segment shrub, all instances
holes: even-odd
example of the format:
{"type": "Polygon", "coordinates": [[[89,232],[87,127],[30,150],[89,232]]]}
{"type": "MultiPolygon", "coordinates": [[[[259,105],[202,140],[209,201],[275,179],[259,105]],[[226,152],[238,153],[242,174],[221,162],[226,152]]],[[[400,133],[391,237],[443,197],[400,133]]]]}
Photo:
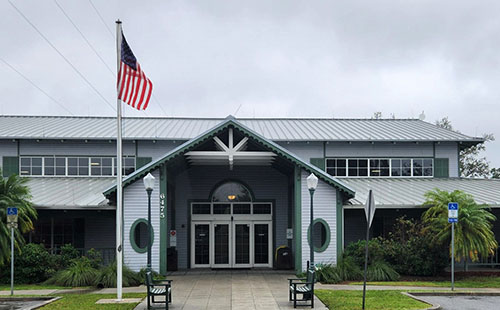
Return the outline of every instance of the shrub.
{"type": "Polygon", "coordinates": [[[334,266],[330,264],[317,264],[316,267],[315,275],[316,281],[326,284],[335,284],[341,282],[343,280],[339,274],[337,268],[334,266]]]}
{"type": "Polygon", "coordinates": [[[432,236],[424,230],[424,226],[421,221],[415,220],[408,220],[404,216],[397,219],[392,232],[387,239],[383,241],[383,246],[385,250],[385,259],[392,264],[397,272],[407,275],[422,276],[434,276],[440,273],[448,264],[448,255],[446,247],[439,246],[431,241],[432,236]]]}
{"type": "MultiPolygon", "coordinates": [[[[14,260],[15,264],[15,282],[21,284],[25,284],[38,283],[44,281],[53,275],[56,270],[56,263],[53,257],[42,245],[29,243],[23,246],[18,254],[16,251],[14,260]]],[[[0,275],[1,273],[1,282],[6,283],[10,281],[10,268],[1,268],[0,275]]]]}
{"type": "Polygon", "coordinates": [[[102,257],[101,253],[93,248],[90,248],[85,255],[90,261],[92,267],[97,269],[101,266],[102,262],[102,257]]]}
{"type": "Polygon", "coordinates": [[[342,257],[337,264],[336,269],[337,267],[337,272],[342,280],[345,281],[352,281],[359,280],[363,279],[363,272],[359,265],[358,266],[353,258],[354,257],[352,257],[344,255],[342,257]]]}
{"type": "Polygon", "coordinates": [[[70,266],[73,260],[80,257],[80,255],[79,251],[74,248],[71,244],[66,244],[61,247],[61,251],[59,255],[59,258],[61,267],[66,267],[70,266]]]}
{"type": "MultiPolygon", "coordinates": [[[[345,257],[349,257],[352,259],[353,263],[360,267],[364,266],[365,258],[365,248],[366,240],[360,240],[353,243],[351,243],[347,246],[344,253],[345,257]]],[[[383,246],[383,239],[379,237],[369,240],[368,244],[369,252],[368,262],[369,264],[373,261],[383,261],[384,259],[385,250],[383,246]]]]}
{"type": "MultiPolygon", "coordinates": [[[[137,273],[138,279],[142,282],[146,281],[145,280],[147,269],[148,268],[143,268],[137,273]]],[[[165,278],[165,277],[161,275],[157,272],[153,270],[152,271],[152,275],[154,280],[164,280],[165,278]]]]}
{"type": "Polygon", "coordinates": [[[53,284],[57,285],[74,287],[87,286],[94,286],[96,282],[96,279],[99,273],[97,269],[93,268],[91,262],[87,257],[84,256],[79,258],[72,260],[70,265],[67,269],[57,272],[53,277],[46,281],[47,284],[53,284]]]}
{"type": "MultiPolygon", "coordinates": [[[[116,261],[111,264],[100,269],[97,279],[96,284],[99,287],[116,287],[117,270],[117,266],[116,261]]],[[[122,279],[122,283],[124,287],[132,286],[136,286],[141,284],[144,282],[144,278],[140,278],[138,273],[134,272],[130,269],[124,265],[123,268],[122,279]]]]}
{"type": "Polygon", "coordinates": [[[383,261],[374,261],[368,266],[367,273],[367,279],[370,281],[394,281],[399,279],[399,274],[391,267],[387,263],[383,261]]]}

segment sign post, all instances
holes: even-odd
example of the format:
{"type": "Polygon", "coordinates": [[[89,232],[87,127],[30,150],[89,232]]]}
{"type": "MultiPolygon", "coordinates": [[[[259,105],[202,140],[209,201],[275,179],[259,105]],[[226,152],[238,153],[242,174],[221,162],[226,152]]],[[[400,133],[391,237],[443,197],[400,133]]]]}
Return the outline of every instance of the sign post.
{"type": "Polygon", "coordinates": [[[448,202],[448,222],[452,224],[451,227],[451,280],[451,289],[453,292],[454,288],[454,253],[455,255],[454,246],[454,226],[457,221],[458,223],[458,210],[459,206],[458,203],[454,202],[450,202],[449,204],[448,202]]]}
{"type": "Polygon", "coordinates": [[[368,253],[369,233],[370,229],[374,216],[376,207],[373,192],[370,188],[368,195],[368,198],[365,207],[365,212],[367,223],[366,234],[365,253],[364,276],[363,288],[363,292],[362,309],[365,310],[366,289],[367,275],[368,253]]]}
{"type": "Polygon", "coordinates": [[[18,209],[14,207],[8,207],[7,210],[7,225],[11,230],[11,296],[13,295],[14,291],[14,228],[18,227],[17,221],[18,223],[18,209]]]}

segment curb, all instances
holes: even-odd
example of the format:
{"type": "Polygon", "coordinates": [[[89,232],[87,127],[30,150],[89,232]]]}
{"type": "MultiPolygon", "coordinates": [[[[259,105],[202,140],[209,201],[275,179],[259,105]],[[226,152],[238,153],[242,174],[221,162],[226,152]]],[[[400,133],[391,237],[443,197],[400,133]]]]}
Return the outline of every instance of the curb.
{"type": "Polygon", "coordinates": [[[408,293],[411,295],[420,296],[500,296],[500,292],[486,292],[464,291],[454,291],[456,292],[446,291],[441,292],[435,291],[437,292],[412,292],[408,293]]]}
{"type": "MultiPolygon", "coordinates": [[[[411,294],[414,294],[412,293],[404,292],[400,292],[404,295],[411,298],[424,303],[429,304],[429,302],[417,297],[411,294]]],[[[422,310],[437,310],[441,309],[441,306],[438,304],[431,304],[431,307],[429,307],[422,310]]],[[[424,293],[421,295],[424,295],[429,296],[429,295],[424,293]]],[[[420,294],[419,296],[421,296],[420,294]]]]}

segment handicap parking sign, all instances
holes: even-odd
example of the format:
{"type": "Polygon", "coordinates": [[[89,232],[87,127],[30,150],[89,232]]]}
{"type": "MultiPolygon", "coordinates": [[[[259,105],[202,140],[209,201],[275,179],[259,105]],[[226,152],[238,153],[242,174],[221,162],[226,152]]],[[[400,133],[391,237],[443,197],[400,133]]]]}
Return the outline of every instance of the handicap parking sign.
{"type": "Polygon", "coordinates": [[[458,222],[458,210],[459,206],[458,203],[454,202],[450,202],[452,203],[448,203],[448,222],[450,223],[454,223],[458,222]]]}

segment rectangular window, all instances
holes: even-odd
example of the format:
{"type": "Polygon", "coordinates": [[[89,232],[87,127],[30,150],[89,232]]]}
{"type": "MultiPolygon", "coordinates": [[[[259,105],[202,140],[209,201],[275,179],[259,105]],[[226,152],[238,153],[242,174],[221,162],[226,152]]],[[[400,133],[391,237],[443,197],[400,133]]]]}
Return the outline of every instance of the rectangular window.
{"type": "Polygon", "coordinates": [[[271,214],[271,204],[266,203],[264,204],[253,204],[253,214],[271,214]]]}
{"type": "Polygon", "coordinates": [[[389,160],[387,159],[370,159],[370,176],[389,176],[389,160]]]}
{"type": "Polygon", "coordinates": [[[406,177],[411,176],[411,159],[392,159],[391,162],[391,176],[395,177],[399,177],[401,176],[406,177]]]}
{"type": "Polygon", "coordinates": [[[431,158],[417,158],[413,159],[409,158],[396,158],[392,159],[388,158],[328,158],[326,161],[326,172],[333,176],[364,177],[432,177],[434,174],[434,160],[431,158]]]}
{"type": "Polygon", "coordinates": [[[413,167],[413,176],[416,177],[426,177],[433,176],[433,159],[413,159],[413,163],[412,161],[413,167]]]}
{"type": "Polygon", "coordinates": [[[53,157],[45,157],[44,160],[44,175],[49,176],[55,175],[55,158],[53,157]]]}
{"type": "MultiPolygon", "coordinates": [[[[113,157],[57,157],[53,156],[41,157],[25,156],[20,158],[19,174],[25,176],[111,176],[116,175],[115,160],[113,157]]],[[[123,158],[123,172],[125,176],[135,171],[136,158],[131,156],[123,158]]]]}
{"type": "Polygon", "coordinates": [[[326,167],[327,173],[331,174],[333,176],[346,176],[347,171],[346,160],[347,159],[327,159],[326,163],[326,167]]]}
{"type": "Polygon", "coordinates": [[[192,204],[192,214],[209,214],[211,213],[210,210],[211,209],[210,204],[196,203],[198,204],[192,204]]]}

